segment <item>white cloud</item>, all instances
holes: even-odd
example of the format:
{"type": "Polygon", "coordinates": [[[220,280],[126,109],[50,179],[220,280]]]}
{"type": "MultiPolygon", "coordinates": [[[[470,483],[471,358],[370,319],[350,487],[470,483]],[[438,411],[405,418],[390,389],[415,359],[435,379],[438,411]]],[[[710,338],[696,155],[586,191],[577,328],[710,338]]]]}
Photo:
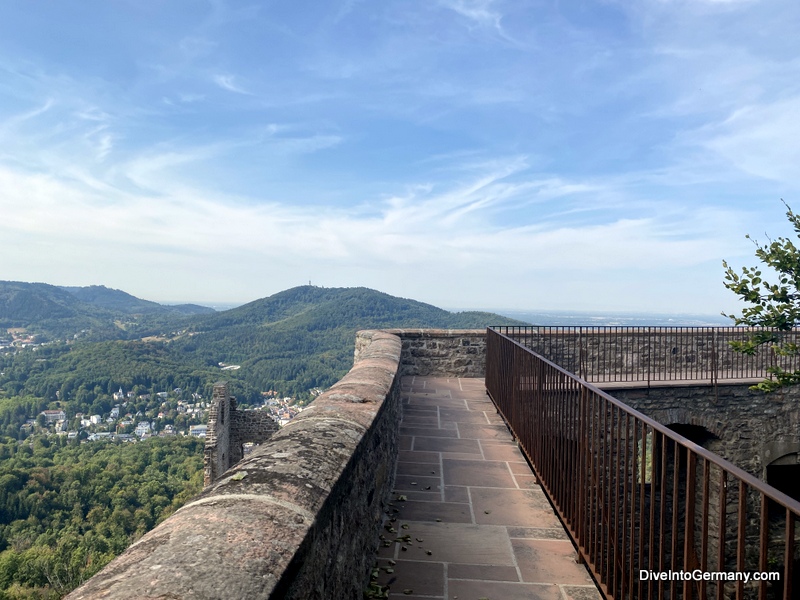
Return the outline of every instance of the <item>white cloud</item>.
{"type": "Polygon", "coordinates": [[[234,93],[246,95],[252,95],[251,93],[235,83],[235,76],[219,74],[213,77],[213,80],[217,85],[226,90],[234,93]]]}
{"type": "Polygon", "coordinates": [[[797,116],[800,112],[800,95],[777,102],[751,105],[736,111],[720,125],[711,129],[705,145],[729,161],[739,169],[749,174],[800,187],[800,142],[800,121],[797,116]]]}

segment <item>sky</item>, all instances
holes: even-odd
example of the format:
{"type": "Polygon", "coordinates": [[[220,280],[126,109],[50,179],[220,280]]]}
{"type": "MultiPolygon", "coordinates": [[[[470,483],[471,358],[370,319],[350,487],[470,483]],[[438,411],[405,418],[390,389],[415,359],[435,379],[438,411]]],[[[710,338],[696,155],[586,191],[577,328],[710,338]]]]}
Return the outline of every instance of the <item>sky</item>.
{"type": "Polygon", "coordinates": [[[41,0],[0,2],[0,279],[68,285],[104,285],[160,302],[243,303],[309,282],[326,287],[364,286],[450,308],[600,310],[714,314],[742,309],[723,283],[722,259],[737,267],[757,264],[749,234],[759,241],[791,234],[781,199],[800,209],[800,3],[795,0],[337,0],[329,2],[218,0],[41,0]]]}

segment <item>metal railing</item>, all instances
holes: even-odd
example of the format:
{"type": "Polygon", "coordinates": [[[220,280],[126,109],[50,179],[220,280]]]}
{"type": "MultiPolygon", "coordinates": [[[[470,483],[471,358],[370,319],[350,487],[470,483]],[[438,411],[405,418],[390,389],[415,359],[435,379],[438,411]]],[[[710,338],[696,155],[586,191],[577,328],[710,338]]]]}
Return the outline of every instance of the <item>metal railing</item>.
{"type": "MultiPolygon", "coordinates": [[[[684,381],[708,381],[715,385],[718,381],[760,379],[769,377],[769,368],[777,366],[789,371],[800,369],[800,356],[782,356],[775,353],[770,344],[761,345],[753,356],[746,355],[733,349],[730,342],[745,342],[756,330],[740,327],[625,327],[603,326],[535,326],[523,327],[504,326],[493,328],[587,381],[595,383],[645,382],[649,385],[656,383],[684,381]]],[[[768,331],[778,340],[800,344],[800,331],[757,330],[768,331]]]]}
{"type": "Polygon", "coordinates": [[[490,395],[512,431],[577,548],[607,599],[647,598],[793,598],[793,577],[798,559],[800,503],[684,437],[636,411],[494,328],[487,332],[486,386],[490,395]],[[681,572],[710,576],[715,572],[729,573],[732,578],[760,572],[778,573],[779,581],[677,580],[681,572]],[[646,572],[677,573],[667,582],[642,576],[646,572]]]}

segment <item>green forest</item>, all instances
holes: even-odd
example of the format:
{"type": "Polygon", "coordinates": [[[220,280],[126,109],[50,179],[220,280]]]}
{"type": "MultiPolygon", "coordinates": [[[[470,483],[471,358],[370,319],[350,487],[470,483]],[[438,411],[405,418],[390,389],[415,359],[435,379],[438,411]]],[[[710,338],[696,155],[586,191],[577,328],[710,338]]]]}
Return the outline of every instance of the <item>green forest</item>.
{"type": "Polygon", "coordinates": [[[62,437],[38,437],[29,443],[19,444],[16,440],[5,438],[0,444],[0,599],[50,599],[59,598],[93,575],[119,553],[201,490],[203,476],[202,439],[188,437],[154,438],[138,443],[69,443],[62,437]]]}

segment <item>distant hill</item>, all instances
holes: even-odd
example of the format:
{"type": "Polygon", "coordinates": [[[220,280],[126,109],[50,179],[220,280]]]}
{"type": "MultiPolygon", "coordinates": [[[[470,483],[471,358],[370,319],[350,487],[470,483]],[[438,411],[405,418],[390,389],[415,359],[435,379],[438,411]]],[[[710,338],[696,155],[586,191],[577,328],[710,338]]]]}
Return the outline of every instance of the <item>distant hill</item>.
{"type": "Polygon", "coordinates": [[[527,323],[495,314],[475,311],[454,313],[417,301],[396,297],[366,288],[325,288],[302,285],[230,310],[194,318],[187,330],[192,333],[173,342],[174,349],[193,354],[204,365],[221,362],[240,364],[241,369],[232,373],[231,379],[242,378],[257,389],[279,389],[289,393],[299,393],[315,387],[328,387],[345,374],[352,364],[355,332],[361,329],[380,328],[484,328],[488,325],[523,325],[527,323]]]}
{"type": "Polygon", "coordinates": [[[167,306],[137,298],[125,292],[101,286],[75,287],[60,287],[42,283],[0,281],[0,328],[23,327],[46,338],[70,338],[77,334],[97,340],[106,339],[124,339],[178,324],[188,316],[213,312],[213,309],[193,305],[167,306]]]}
{"type": "Polygon", "coordinates": [[[324,288],[302,285],[230,310],[218,312],[200,307],[167,307],[101,286],[61,288],[44,284],[0,282],[0,327],[24,327],[55,339],[74,340],[71,344],[52,347],[37,356],[49,358],[46,362],[10,362],[0,386],[17,393],[53,400],[57,389],[86,404],[85,411],[103,394],[137,385],[156,391],[177,387],[208,392],[215,379],[228,378],[240,402],[257,401],[261,391],[273,389],[285,394],[301,395],[314,388],[327,388],[343,376],[352,365],[355,332],[364,328],[483,328],[491,324],[521,325],[526,323],[492,313],[476,312],[451,313],[434,306],[364,288],[324,288]],[[220,363],[240,365],[240,369],[222,372],[220,363]],[[205,314],[185,314],[196,310],[205,314]]]}
{"type": "Polygon", "coordinates": [[[171,305],[164,305],[154,302],[140,299],[123,291],[109,288],[100,285],[81,287],[60,287],[81,301],[98,307],[127,314],[161,314],[176,313],[189,315],[215,313],[215,309],[193,304],[171,305]]]}
{"type": "Polygon", "coordinates": [[[527,323],[492,313],[473,311],[453,313],[428,304],[409,299],[397,297],[367,288],[325,288],[301,285],[226,311],[212,314],[194,321],[193,328],[197,330],[217,330],[239,325],[267,325],[289,321],[292,327],[300,327],[314,330],[348,326],[358,329],[402,327],[441,328],[483,328],[491,324],[523,325],[527,323]]]}

